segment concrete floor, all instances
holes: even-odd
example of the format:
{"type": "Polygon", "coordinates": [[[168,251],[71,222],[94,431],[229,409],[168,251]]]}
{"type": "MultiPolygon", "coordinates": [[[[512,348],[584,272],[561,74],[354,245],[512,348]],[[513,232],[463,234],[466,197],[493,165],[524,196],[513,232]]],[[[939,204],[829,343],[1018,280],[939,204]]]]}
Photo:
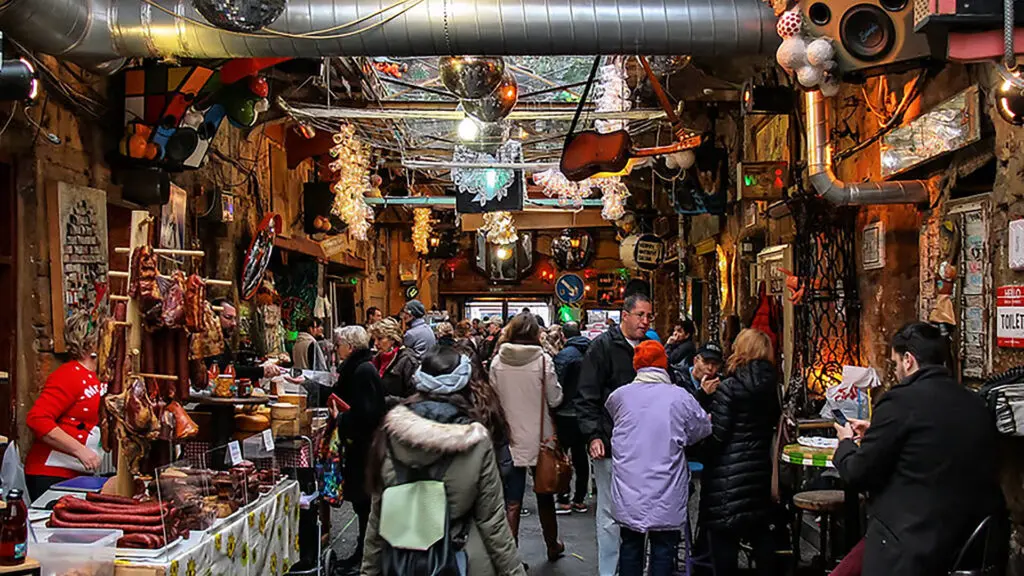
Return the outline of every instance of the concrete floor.
{"type": "MultiPolygon", "coordinates": [[[[592,509],[584,514],[558,515],[560,537],[566,545],[566,555],[554,563],[547,562],[545,548],[537,515],[535,498],[528,489],[526,505],[532,513],[522,519],[520,530],[520,553],[523,561],[530,565],[529,575],[534,576],[591,576],[597,573],[596,528],[592,502],[588,501],[592,509]]],[[[339,509],[332,511],[331,541],[338,558],[345,558],[351,554],[358,536],[358,526],[350,506],[346,504],[339,509]]]]}

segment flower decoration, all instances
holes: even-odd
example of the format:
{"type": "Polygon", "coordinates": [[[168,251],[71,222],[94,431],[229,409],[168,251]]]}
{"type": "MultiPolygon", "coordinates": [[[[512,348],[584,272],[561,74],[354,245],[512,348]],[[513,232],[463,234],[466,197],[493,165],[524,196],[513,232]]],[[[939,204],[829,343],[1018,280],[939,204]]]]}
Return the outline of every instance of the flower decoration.
{"type": "Polygon", "coordinates": [[[427,254],[429,251],[429,239],[431,231],[431,208],[415,208],[413,213],[414,219],[412,234],[412,240],[416,251],[421,254],[427,254]]]}
{"type": "Polygon", "coordinates": [[[357,240],[366,240],[368,231],[374,216],[373,210],[365,203],[364,196],[372,190],[370,170],[370,148],[357,138],[354,125],[344,123],[333,137],[334,145],[329,152],[334,160],[328,166],[339,177],[333,186],[335,197],[331,211],[348,225],[350,235],[357,240]]]}
{"type": "MultiPolygon", "coordinates": [[[[625,68],[621,57],[612,58],[611,63],[601,67],[599,71],[599,80],[596,86],[595,110],[599,112],[617,112],[626,111],[631,108],[630,91],[626,78],[625,68]]],[[[629,121],[620,119],[618,120],[595,120],[594,124],[597,131],[601,133],[606,133],[626,129],[629,121]]]]}
{"type": "Polygon", "coordinates": [[[579,182],[570,181],[560,170],[552,168],[541,172],[533,173],[533,182],[542,187],[543,193],[548,196],[558,198],[560,206],[571,206],[577,209],[581,209],[583,205],[583,200],[593,192],[593,182],[589,179],[579,182]]]}
{"type": "MultiPolygon", "coordinates": [[[[459,193],[472,194],[474,202],[479,202],[483,207],[487,202],[504,199],[515,179],[515,173],[513,169],[480,168],[454,168],[450,173],[459,193]]],[[[495,154],[474,151],[462,145],[456,145],[453,155],[453,161],[457,163],[479,164],[512,163],[522,162],[522,143],[517,140],[508,140],[501,145],[495,154]]]]}
{"type": "Polygon", "coordinates": [[[499,245],[505,245],[515,243],[519,237],[512,214],[509,212],[500,211],[498,212],[483,213],[484,224],[483,229],[486,233],[486,238],[488,242],[499,245]]]}
{"type": "Polygon", "coordinates": [[[600,179],[598,186],[602,191],[602,218],[613,221],[620,219],[625,213],[624,201],[630,195],[627,186],[617,178],[600,179]]]}

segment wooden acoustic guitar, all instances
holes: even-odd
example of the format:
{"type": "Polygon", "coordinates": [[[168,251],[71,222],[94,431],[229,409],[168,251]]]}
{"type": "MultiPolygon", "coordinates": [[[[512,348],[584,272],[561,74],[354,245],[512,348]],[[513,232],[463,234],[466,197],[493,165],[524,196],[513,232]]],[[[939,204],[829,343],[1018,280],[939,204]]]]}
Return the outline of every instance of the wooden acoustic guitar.
{"type": "Polygon", "coordinates": [[[601,173],[617,173],[625,169],[631,159],[664,155],[697,147],[702,141],[702,135],[694,132],[683,127],[660,83],[655,76],[645,57],[639,56],[640,61],[660,103],[673,127],[677,142],[668,145],[644,148],[634,148],[630,134],[625,129],[602,134],[592,129],[573,134],[577,119],[586,99],[585,91],[561,156],[560,169],[569,181],[578,182],[601,173]]]}

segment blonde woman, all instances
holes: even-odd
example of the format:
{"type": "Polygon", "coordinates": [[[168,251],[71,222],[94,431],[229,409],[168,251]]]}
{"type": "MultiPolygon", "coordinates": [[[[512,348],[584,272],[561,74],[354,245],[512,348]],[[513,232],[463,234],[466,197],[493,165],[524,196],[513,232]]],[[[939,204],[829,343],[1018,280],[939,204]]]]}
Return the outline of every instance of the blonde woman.
{"type": "Polygon", "coordinates": [[[709,537],[716,574],[726,576],[736,574],[740,539],[752,543],[758,575],[776,574],[773,546],[768,525],[772,502],[771,488],[772,470],[771,450],[775,428],[780,412],[777,371],[774,365],[774,352],[769,336],[755,329],[743,329],[733,344],[732,353],[727,362],[726,377],[711,398],[712,435],[707,439],[702,484],[700,520],[709,537]]]}
{"type": "Polygon", "coordinates": [[[101,397],[106,387],[98,380],[96,354],[98,331],[87,313],[79,311],[65,320],[65,343],[70,360],[59,367],[47,377],[40,394],[26,415],[26,425],[33,431],[34,439],[25,462],[26,483],[32,500],[37,499],[54,484],[70,478],[96,472],[100,465],[99,412],[101,397]]]}
{"type": "Polygon", "coordinates": [[[386,318],[369,327],[369,335],[374,341],[377,352],[372,361],[383,383],[385,394],[390,397],[402,399],[411,396],[415,391],[413,376],[419,366],[419,359],[416,353],[402,344],[404,338],[400,325],[394,319],[386,318]]]}

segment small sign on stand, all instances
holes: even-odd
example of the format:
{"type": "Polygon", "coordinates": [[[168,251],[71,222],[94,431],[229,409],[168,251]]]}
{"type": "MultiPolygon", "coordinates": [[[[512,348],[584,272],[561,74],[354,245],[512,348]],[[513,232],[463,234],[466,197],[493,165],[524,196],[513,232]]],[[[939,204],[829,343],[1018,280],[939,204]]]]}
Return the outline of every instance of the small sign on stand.
{"type": "Polygon", "coordinates": [[[1024,348],[1024,286],[1018,285],[1002,286],[997,289],[997,343],[998,347],[1015,348],[1024,348]]]}

